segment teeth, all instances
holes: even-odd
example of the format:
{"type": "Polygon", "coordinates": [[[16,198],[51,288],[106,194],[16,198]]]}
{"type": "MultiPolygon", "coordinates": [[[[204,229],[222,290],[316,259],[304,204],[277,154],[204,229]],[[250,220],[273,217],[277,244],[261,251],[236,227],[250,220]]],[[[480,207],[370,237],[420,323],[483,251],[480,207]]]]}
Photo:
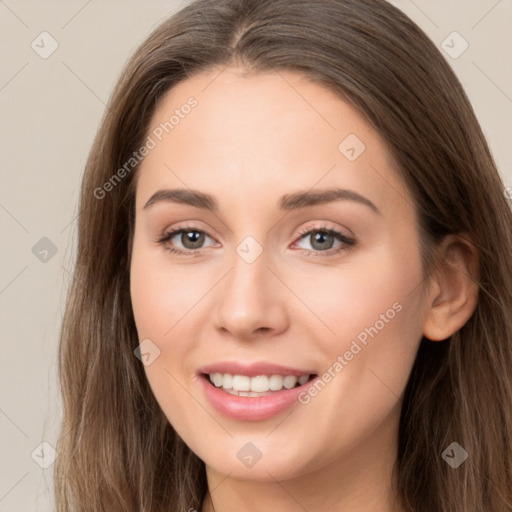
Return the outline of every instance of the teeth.
{"type": "Polygon", "coordinates": [[[298,381],[300,385],[304,385],[307,381],[308,382],[310,376],[309,375],[305,375],[300,377],[299,377],[298,381]]]}
{"type": "Polygon", "coordinates": [[[278,375],[274,375],[270,377],[269,382],[269,389],[273,391],[276,391],[282,389],[283,385],[283,380],[285,379],[281,376],[278,375]]]}
{"type": "MultiPolygon", "coordinates": [[[[230,374],[225,374],[223,375],[223,379],[221,382],[218,387],[222,386],[225,389],[232,389],[233,387],[233,376],[230,374]]],[[[221,375],[222,378],[222,374],[218,374],[221,375]]]]}
{"type": "Polygon", "coordinates": [[[299,377],[288,375],[284,376],[278,375],[266,376],[268,375],[261,375],[253,377],[242,375],[223,374],[219,373],[214,373],[209,375],[210,380],[216,387],[221,388],[233,394],[241,396],[260,396],[260,393],[268,393],[270,391],[279,391],[283,389],[293,389],[297,384],[303,385],[310,379],[310,375],[303,375],[299,377]]]}
{"type": "Polygon", "coordinates": [[[251,391],[256,392],[264,392],[269,391],[269,380],[268,376],[263,375],[261,376],[252,377],[251,379],[251,383],[250,387],[251,391]]]}
{"type": "Polygon", "coordinates": [[[283,382],[285,388],[290,389],[294,387],[297,382],[297,377],[293,376],[286,376],[283,381],[283,382]]]}
{"type": "Polygon", "coordinates": [[[213,382],[216,387],[218,387],[222,386],[223,382],[223,375],[219,373],[215,373],[214,375],[213,373],[213,382]]]}
{"type": "Polygon", "coordinates": [[[247,376],[239,375],[234,375],[233,378],[232,382],[232,386],[233,390],[238,391],[250,391],[251,389],[251,378],[247,376]]]}

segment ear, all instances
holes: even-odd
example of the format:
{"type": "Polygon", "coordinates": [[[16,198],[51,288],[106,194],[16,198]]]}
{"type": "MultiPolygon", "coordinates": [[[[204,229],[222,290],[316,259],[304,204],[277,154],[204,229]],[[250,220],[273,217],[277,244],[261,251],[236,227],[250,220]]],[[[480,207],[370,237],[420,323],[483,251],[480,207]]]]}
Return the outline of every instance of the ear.
{"type": "Polygon", "coordinates": [[[437,250],[439,263],[432,277],[425,305],[426,307],[423,325],[423,335],[433,341],[445,340],[460,329],[469,320],[476,308],[479,289],[478,279],[479,269],[479,262],[478,251],[467,237],[463,235],[447,235],[440,244],[437,250]]]}

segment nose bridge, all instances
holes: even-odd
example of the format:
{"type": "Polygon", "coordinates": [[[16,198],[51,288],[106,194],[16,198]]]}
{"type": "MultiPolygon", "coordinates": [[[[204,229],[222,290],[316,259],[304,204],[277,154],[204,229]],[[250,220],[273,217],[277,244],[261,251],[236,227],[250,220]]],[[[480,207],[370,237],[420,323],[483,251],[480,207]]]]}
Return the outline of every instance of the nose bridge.
{"type": "Polygon", "coordinates": [[[258,329],[265,328],[273,330],[281,328],[285,317],[281,296],[276,287],[276,278],[269,268],[272,264],[272,259],[268,248],[264,248],[253,236],[246,236],[235,248],[235,252],[231,261],[231,268],[222,285],[217,296],[216,320],[217,326],[225,329],[240,337],[249,335],[258,329]]]}
{"type": "Polygon", "coordinates": [[[232,259],[232,268],[226,284],[225,297],[232,297],[236,303],[243,305],[248,299],[254,306],[262,307],[264,298],[268,296],[269,280],[273,276],[267,267],[270,263],[270,259],[267,251],[253,236],[247,236],[235,249],[235,253],[232,259]]]}
{"type": "Polygon", "coordinates": [[[249,210],[241,204],[238,205],[240,213],[233,232],[233,247],[234,253],[230,261],[232,269],[228,278],[231,293],[237,295],[237,287],[241,296],[246,291],[255,297],[264,289],[272,284],[268,282],[272,275],[267,266],[272,266],[272,258],[270,252],[270,244],[273,231],[267,232],[268,226],[267,219],[260,213],[266,211],[265,204],[256,204],[254,199],[249,210]]]}

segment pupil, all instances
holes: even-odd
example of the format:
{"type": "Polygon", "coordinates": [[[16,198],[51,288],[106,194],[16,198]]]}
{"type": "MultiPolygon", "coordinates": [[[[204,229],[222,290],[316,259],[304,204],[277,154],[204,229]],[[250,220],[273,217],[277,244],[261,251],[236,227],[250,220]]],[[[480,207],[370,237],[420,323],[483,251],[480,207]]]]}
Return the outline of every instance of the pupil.
{"type": "Polygon", "coordinates": [[[184,232],[182,235],[182,242],[185,247],[187,248],[187,243],[191,243],[193,247],[188,247],[189,248],[195,248],[200,247],[204,239],[204,234],[197,231],[187,231],[189,232],[184,232]]]}
{"type": "MultiPolygon", "coordinates": [[[[315,247],[315,243],[320,242],[320,244],[323,242],[325,243],[325,241],[326,237],[332,241],[333,235],[330,234],[323,231],[315,233],[314,235],[314,239],[311,246],[315,247]]],[[[327,245],[330,245],[327,247],[320,245],[320,247],[317,248],[322,249],[328,249],[332,247],[332,243],[327,245]]]]}

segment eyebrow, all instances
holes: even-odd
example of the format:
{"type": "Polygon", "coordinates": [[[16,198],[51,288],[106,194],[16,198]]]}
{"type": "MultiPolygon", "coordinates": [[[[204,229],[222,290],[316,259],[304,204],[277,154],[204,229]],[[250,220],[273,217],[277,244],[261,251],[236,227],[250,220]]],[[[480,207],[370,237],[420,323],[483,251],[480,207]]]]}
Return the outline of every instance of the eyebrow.
{"type": "MultiPolygon", "coordinates": [[[[312,206],[330,203],[341,200],[346,200],[356,202],[365,205],[381,216],[383,214],[374,203],[365,197],[354,191],[340,188],[334,188],[315,191],[299,191],[284,195],[280,199],[278,204],[280,209],[286,211],[290,211],[312,206]]],[[[219,205],[215,198],[209,194],[204,193],[196,190],[186,189],[161,189],[154,193],[145,204],[143,210],[161,202],[168,202],[181,204],[185,204],[214,212],[219,212],[219,205]]]]}

